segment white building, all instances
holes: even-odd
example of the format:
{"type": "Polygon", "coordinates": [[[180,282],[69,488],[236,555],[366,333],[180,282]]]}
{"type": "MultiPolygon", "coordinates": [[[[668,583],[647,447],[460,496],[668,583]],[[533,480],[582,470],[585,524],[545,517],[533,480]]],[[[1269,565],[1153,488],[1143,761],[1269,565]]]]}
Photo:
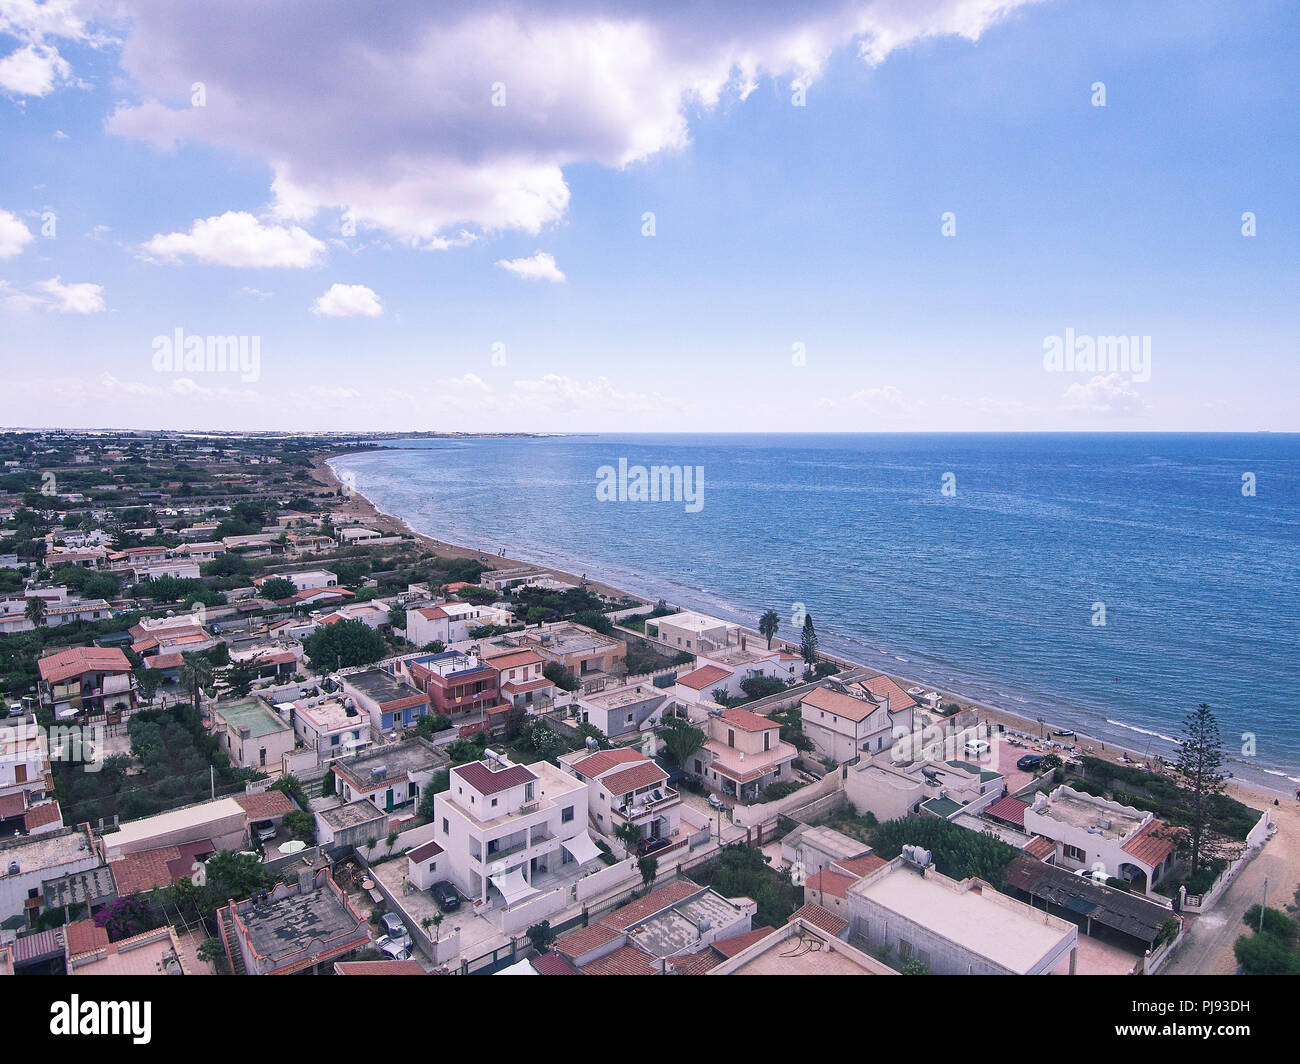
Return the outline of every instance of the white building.
{"type": "Polygon", "coordinates": [[[891,746],[893,738],[900,730],[910,732],[915,701],[887,676],[880,675],[855,683],[846,684],[833,680],[805,695],[800,702],[804,734],[813,742],[818,753],[842,763],[881,752],[891,746]]]}
{"type": "Polygon", "coordinates": [[[577,779],[588,784],[588,816],[602,835],[611,836],[627,824],[636,824],[643,841],[642,850],[658,855],[686,844],[680,832],[681,803],[679,793],[667,785],[668,775],[648,756],[634,748],[603,751],[575,751],[560,757],[561,766],[577,779]]]}
{"type": "MultiPolygon", "coordinates": [[[[451,768],[449,789],[435,797],[436,841],[444,851],[447,876],[467,897],[487,907],[508,908],[535,897],[544,890],[573,880],[582,868],[599,858],[600,853],[587,832],[587,784],[543,761],[527,766],[490,759],[451,768]]],[[[557,898],[557,909],[566,903],[557,898]]]]}
{"type": "Polygon", "coordinates": [[[740,630],[739,626],[694,612],[685,611],[674,614],[646,620],[644,627],[646,638],[655,640],[672,649],[697,654],[714,652],[740,642],[740,630]]]}
{"type": "Polygon", "coordinates": [[[572,708],[582,722],[589,723],[609,738],[613,738],[645,730],[660,720],[670,701],[666,690],[646,684],[613,688],[598,693],[578,696],[574,700],[572,708]]]}
{"type": "Polygon", "coordinates": [[[422,648],[435,640],[447,645],[471,638],[470,629],[492,625],[505,626],[513,623],[513,618],[508,612],[492,606],[479,606],[462,602],[449,602],[438,605],[413,608],[408,608],[406,612],[407,640],[422,648]]]}
{"type": "Polygon", "coordinates": [[[288,709],[294,730],[303,746],[316,751],[318,764],[324,764],[338,758],[351,756],[369,746],[372,740],[369,716],[356,708],[352,699],[325,698],[297,701],[289,704],[288,709]]]}

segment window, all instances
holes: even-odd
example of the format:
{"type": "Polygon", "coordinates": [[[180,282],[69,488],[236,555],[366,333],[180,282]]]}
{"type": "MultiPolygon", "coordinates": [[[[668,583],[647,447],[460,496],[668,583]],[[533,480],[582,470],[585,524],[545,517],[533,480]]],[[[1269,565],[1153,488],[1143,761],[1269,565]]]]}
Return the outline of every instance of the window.
{"type": "Polygon", "coordinates": [[[491,806],[495,808],[498,804],[498,800],[497,798],[493,798],[491,802],[491,806]]]}
{"type": "Polygon", "coordinates": [[[1064,853],[1067,859],[1079,862],[1086,862],[1086,852],[1077,847],[1067,844],[1064,848],[1064,853]]]}
{"type": "Polygon", "coordinates": [[[697,759],[694,762],[694,770],[696,774],[703,774],[703,769],[701,760],[697,759]]]}
{"type": "Polygon", "coordinates": [[[428,868],[428,872],[431,874],[436,872],[436,862],[430,862],[428,868]]]}
{"type": "Polygon", "coordinates": [[[571,822],[574,818],[575,813],[573,805],[562,809],[562,822],[565,823],[571,822]]]}
{"type": "Polygon", "coordinates": [[[899,939],[899,952],[900,956],[903,960],[907,960],[911,958],[913,954],[913,947],[911,943],[904,939],[899,939]]]}
{"type": "Polygon", "coordinates": [[[770,747],[771,733],[766,731],[764,733],[764,751],[770,750],[771,746],[770,747]]]}
{"type": "Polygon", "coordinates": [[[449,834],[449,822],[447,818],[442,818],[442,830],[444,834],[449,834]]]}
{"type": "Polygon", "coordinates": [[[734,729],[728,729],[728,747],[734,747],[734,729]]]}
{"type": "Polygon", "coordinates": [[[534,782],[529,782],[525,784],[524,793],[524,798],[525,802],[531,802],[534,797],[534,782]]]}

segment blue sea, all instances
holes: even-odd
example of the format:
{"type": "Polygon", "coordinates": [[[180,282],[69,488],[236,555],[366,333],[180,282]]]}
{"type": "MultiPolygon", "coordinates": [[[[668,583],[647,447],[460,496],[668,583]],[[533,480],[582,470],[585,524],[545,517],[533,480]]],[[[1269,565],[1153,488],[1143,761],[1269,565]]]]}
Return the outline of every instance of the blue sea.
{"type": "Polygon", "coordinates": [[[791,639],[799,603],[813,618],[823,649],[879,669],[1151,755],[1171,753],[1184,714],[1204,701],[1216,710],[1234,775],[1291,794],[1300,780],[1300,664],[1300,436],[1143,434],[680,435],[676,434],[403,441],[333,461],[378,508],[439,539],[577,572],[635,592],[755,626],[760,612],[776,608],[791,639]],[[703,507],[692,513],[684,502],[598,501],[598,469],[636,464],[703,467],[703,507]],[[1255,495],[1243,494],[1243,474],[1254,475],[1255,495]]]}

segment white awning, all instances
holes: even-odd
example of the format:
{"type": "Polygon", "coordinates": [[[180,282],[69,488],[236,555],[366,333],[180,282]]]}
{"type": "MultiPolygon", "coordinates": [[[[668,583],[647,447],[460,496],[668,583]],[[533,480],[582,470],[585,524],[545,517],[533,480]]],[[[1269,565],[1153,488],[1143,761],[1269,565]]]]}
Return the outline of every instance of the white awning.
{"type": "Polygon", "coordinates": [[[507,872],[495,874],[489,877],[490,881],[498,888],[504,897],[507,906],[511,906],[540,892],[527,883],[521,868],[516,868],[507,872]]]}
{"type": "Polygon", "coordinates": [[[592,840],[586,831],[574,837],[563,841],[562,846],[580,865],[601,856],[601,851],[592,840]]]}
{"type": "Polygon", "coordinates": [[[495,973],[497,975],[537,975],[538,973],[527,959],[523,959],[495,973]]]}

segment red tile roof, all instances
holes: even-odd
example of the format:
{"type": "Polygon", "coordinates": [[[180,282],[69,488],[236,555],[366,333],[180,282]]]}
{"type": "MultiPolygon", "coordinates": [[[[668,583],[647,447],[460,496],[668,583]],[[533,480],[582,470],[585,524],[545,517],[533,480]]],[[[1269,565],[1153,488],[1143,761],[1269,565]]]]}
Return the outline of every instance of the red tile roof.
{"type": "Polygon", "coordinates": [[[844,898],[848,889],[859,877],[849,875],[837,872],[829,868],[825,868],[808,878],[805,882],[805,892],[812,892],[839,898],[844,898]]]}
{"type": "Polygon", "coordinates": [[[639,789],[661,783],[668,779],[668,775],[654,763],[648,761],[607,775],[599,781],[612,795],[621,795],[639,789]]]}
{"type": "Polygon", "coordinates": [[[801,919],[833,936],[837,936],[849,926],[848,922],[822,907],[813,903],[806,903],[794,912],[790,917],[790,921],[801,919]]]}
{"type": "Polygon", "coordinates": [[[553,948],[557,951],[569,957],[580,957],[593,950],[612,941],[623,938],[623,931],[598,923],[570,931],[558,938],[553,948]]]}
{"type": "Polygon", "coordinates": [[[14,818],[25,814],[26,808],[25,791],[16,791],[8,794],[0,795],[0,820],[14,818]]]}
{"type": "Polygon", "coordinates": [[[588,975],[656,975],[656,969],[651,965],[649,956],[633,946],[624,946],[600,958],[585,965],[581,969],[582,973],[588,975]]]}
{"type": "Polygon", "coordinates": [[[573,764],[577,771],[590,778],[594,778],[620,765],[648,760],[647,756],[635,749],[602,750],[573,764]]]}
{"type": "Polygon", "coordinates": [[[668,958],[666,964],[667,970],[666,974],[685,975],[704,975],[723,962],[723,958],[718,955],[711,947],[693,954],[683,954],[668,958]]]}
{"type": "Polygon", "coordinates": [[[256,820],[282,816],[295,810],[297,806],[280,790],[268,790],[262,793],[238,795],[235,799],[243,808],[250,819],[256,820]]]}
{"type": "Polygon", "coordinates": [[[1023,829],[1025,812],[1030,808],[1029,804],[1008,795],[987,808],[984,815],[1002,820],[1023,829]]]}
{"type": "Polygon", "coordinates": [[[850,859],[845,859],[832,862],[833,869],[842,871],[857,878],[862,878],[889,862],[874,854],[866,854],[850,859]]]}
{"type": "Polygon", "coordinates": [[[779,728],[779,724],[766,717],[740,707],[733,707],[723,711],[722,718],[736,727],[749,732],[759,732],[779,728]]]}
{"type": "Polygon", "coordinates": [[[824,687],[820,687],[806,694],[801,700],[801,704],[825,711],[854,722],[860,722],[880,707],[864,699],[855,698],[847,694],[824,687]]]}
{"type": "Polygon", "coordinates": [[[474,762],[451,769],[452,773],[459,776],[466,783],[482,794],[487,795],[498,793],[538,779],[537,775],[526,767],[517,765],[495,771],[480,762],[474,762]]]}
{"type": "Polygon", "coordinates": [[[658,913],[684,901],[702,892],[703,888],[688,880],[682,879],[672,884],[654,891],[639,899],[617,909],[601,918],[600,922],[610,927],[620,930],[626,930],[643,922],[658,913]]]}
{"type": "Polygon", "coordinates": [[[119,648],[93,648],[69,648],[40,659],[38,665],[41,679],[48,683],[55,683],[90,672],[110,672],[125,673],[131,670],[130,662],[119,648]]]}
{"type": "Polygon", "coordinates": [[[24,820],[24,826],[28,832],[49,824],[62,822],[62,815],[58,801],[49,801],[34,806],[25,813],[24,820]]]}
{"type": "Polygon", "coordinates": [[[174,881],[170,865],[181,858],[180,849],[175,845],[136,852],[108,862],[118,894],[122,896],[149,891],[156,887],[170,887],[174,881]]]}
{"type": "Polygon", "coordinates": [[[84,919],[69,923],[65,929],[65,939],[69,954],[75,956],[105,948],[109,945],[109,936],[106,929],[95,925],[92,920],[84,919]]]}
{"type": "Polygon", "coordinates": [[[888,676],[881,674],[859,682],[878,697],[887,697],[889,701],[889,713],[897,713],[916,706],[916,702],[910,695],[888,676]]]}
{"type": "Polygon", "coordinates": [[[1054,841],[1042,836],[1035,835],[1025,847],[1024,852],[1030,856],[1042,860],[1055,852],[1056,845],[1054,841]]]}
{"type": "Polygon", "coordinates": [[[499,671],[531,665],[544,663],[545,659],[532,650],[521,649],[486,656],[482,660],[499,671]]]}
{"type": "Polygon", "coordinates": [[[677,677],[676,683],[697,690],[703,690],[711,687],[730,676],[730,672],[716,666],[709,665],[702,667],[684,675],[677,677]]]}
{"type": "Polygon", "coordinates": [[[530,962],[535,970],[542,975],[578,975],[583,974],[565,958],[554,952],[549,952],[532,959],[530,962]]]}
{"type": "Polygon", "coordinates": [[[714,942],[713,948],[727,958],[732,957],[772,933],[774,929],[770,927],[764,926],[714,942]]]}
{"type": "Polygon", "coordinates": [[[431,841],[409,851],[407,855],[408,859],[417,863],[421,863],[435,857],[444,852],[442,847],[435,841],[431,841]]]}
{"type": "Polygon", "coordinates": [[[1136,859],[1153,868],[1159,865],[1175,848],[1174,833],[1164,822],[1154,819],[1149,822],[1135,835],[1122,845],[1122,849],[1136,859]]]}

